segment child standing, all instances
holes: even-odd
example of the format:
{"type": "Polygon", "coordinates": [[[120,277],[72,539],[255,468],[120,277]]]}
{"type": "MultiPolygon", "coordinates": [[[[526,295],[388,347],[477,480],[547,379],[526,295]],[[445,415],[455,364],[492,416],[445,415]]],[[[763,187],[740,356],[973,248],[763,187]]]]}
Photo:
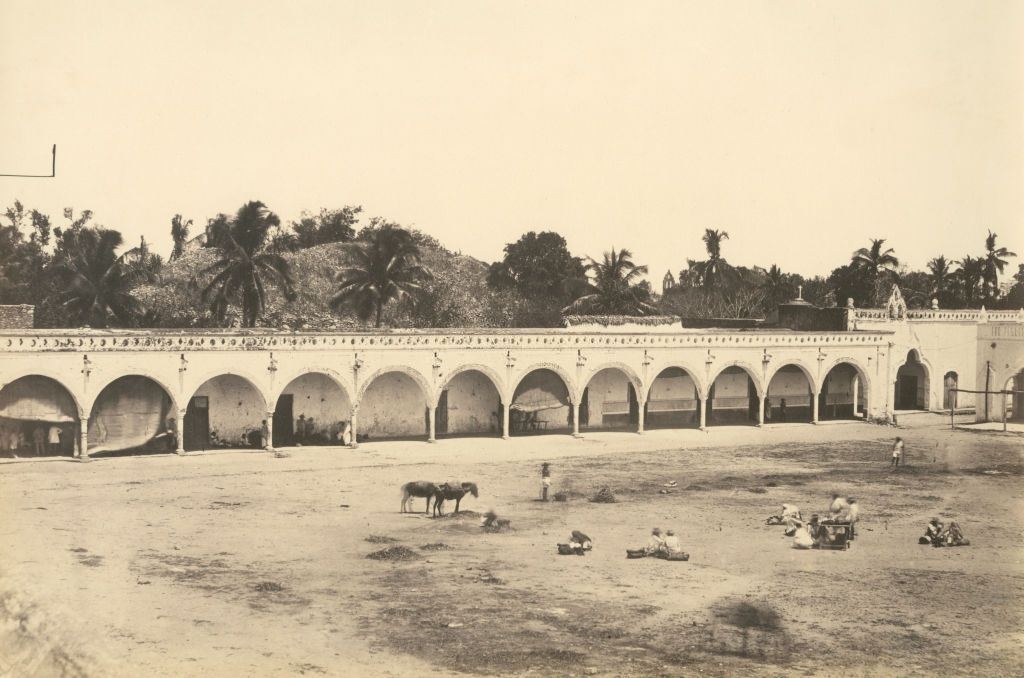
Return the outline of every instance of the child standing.
{"type": "Polygon", "coordinates": [[[891,467],[897,468],[903,459],[904,451],[904,443],[901,437],[896,437],[892,450],[892,456],[891,467]]]}
{"type": "Polygon", "coordinates": [[[542,464],[542,501],[548,502],[548,494],[551,483],[551,474],[550,465],[547,461],[542,464]]]}

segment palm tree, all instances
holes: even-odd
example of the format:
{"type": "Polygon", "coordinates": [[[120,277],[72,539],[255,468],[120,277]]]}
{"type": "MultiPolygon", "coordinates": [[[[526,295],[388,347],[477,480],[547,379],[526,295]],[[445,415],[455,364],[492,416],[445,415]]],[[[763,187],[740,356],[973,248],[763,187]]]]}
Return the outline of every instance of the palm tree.
{"type": "Polygon", "coordinates": [[[985,268],[985,258],[968,256],[963,257],[959,262],[960,268],[956,273],[956,280],[958,284],[960,297],[965,306],[971,307],[978,303],[979,296],[984,293],[983,287],[985,268]]]}
{"type": "Polygon", "coordinates": [[[1003,247],[996,248],[996,242],[997,234],[989,231],[985,242],[986,252],[983,262],[984,271],[983,276],[986,298],[993,300],[998,296],[998,278],[1007,264],[1006,257],[1016,257],[1016,254],[1003,247]]]}
{"type": "Polygon", "coordinates": [[[338,285],[329,303],[333,309],[340,310],[346,306],[351,306],[361,320],[366,321],[373,317],[376,327],[381,327],[383,311],[388,304],[394,301],[408,301],[414,304],[423,292],[423,283],[431,277],[429,271],[421,265],[419,248],[410,232],[397,226],[387,224],[372,231],[364,242],[358,243],[352,250],[353,264],[339,271],[335,278],[338,285]]]}
{"type": "Polygon", "coordinates": [[[706,229],[702,238],[709,258],[704,261],[693,262],[690,266],[701,280],[704,287],[710,289],[717,287],[722,282],[732,278],[735,274],[735,270],[721,255],[722,241],[729,239],[729,234],[725,231],[720,231],[716,229],[706,229]]]}
{"type": "Polygon", "coordinates": [[[883,250],[885,239],[871,239],[871,248],[859,248],[852,254],[851,263],[855,269],[865,273],[869,276],[871,284],[873,297],[871,303],[877,303],[879,296],[879,288],[885,277],[896,275],[900,261],[895,255],[895,251],[891,248],[883,250]]]}
{"type": "Polygon", "coordinates": [[[269,229],[280,223],[279,218],[260,201],[251,201],[240,208],[233,219],[217,221],[216,245],[219,255],[218,260],[203,270],[202,274],[214,274],[202,293],[202,300],[210,305],[211,312],[222,323],[230,306],[240,300],[243,326],[252,328],[265,310],[267,298],[266,281],[272,281],[280,287],[286,299],[292,302],[296,297],[288,263],[282,256],[266,248],[269,229]]]}
{"type": "Polygon", "coordinates": [[[929,261],[927,265],[932,286],[931,292],[934,297],[944,303],[948,296],[949,286],[955,281],[955,273],[952,269],[953,262],[949,261],[943,256],[939,256],[929,261]]]}
{"type": "Polygon", "coordinates": [[[184,221],[182,215],[176,213],[171,221],[171,235],[173,243],[173,249],[170,258],[171,261],[175,260],[183,254],[185,245],[187,241],[192,220],[184,221]]]}
{"type": "Polygon", "coordinates": [[[112,316],[123,325],[128,325],[141,307],[137,300],[129,293],[132,283],[131,272],[122,257],[117,257],[116,250],[122,245],[123,239],[119,232],[102,228],[82,228],[64,232],[64,253],[55,267],[62,284],[61,296],[62,304],[78,322],[88,324],[93,327],[106,327],[112,316]]]}
{"type": "Polygon", "coordinates": [[[773,264],[767,272],[761,287],[770,310],[787,301],[792,297],[792,284],[789,276],[783,273],[777,265],[773,264]]]}
{"type": "Polygon", "coordinates": [[[582,312],[624,315],[644,315],[656,312],[655,308],[646,301],[645,289],[638,281],[648,270],[646,266],[638,266],[632,260],[632,253],[627,249],[622,249],[617,252],[614,248],[609,252],[604,253],[603,260],[599,262],[591,258],[585,269],[591,276],[586,292],[571,304],[563,309],[563,313],[582,312]]]}

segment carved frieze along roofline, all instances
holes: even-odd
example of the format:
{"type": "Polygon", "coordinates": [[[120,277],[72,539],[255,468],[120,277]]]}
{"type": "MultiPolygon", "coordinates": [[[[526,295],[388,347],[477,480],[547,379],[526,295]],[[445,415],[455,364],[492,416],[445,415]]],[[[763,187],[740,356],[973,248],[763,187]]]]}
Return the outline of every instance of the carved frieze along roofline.
{"type": "Polygon", "coordinates": [[[529,349],[641,347],[733,346],[870,345],[884,342],[888,331],[813,332],[775,331],[712,331],[667,333],[621,332],[569,333],[559,330],[487,330],[467,329],[458,331],[438,330],[416,330],[373,333],[299,333],[246,331],[72,330],[25,330],[0,332],[0,352],[125,351],[195,351],[397,349],[529,349]]]}

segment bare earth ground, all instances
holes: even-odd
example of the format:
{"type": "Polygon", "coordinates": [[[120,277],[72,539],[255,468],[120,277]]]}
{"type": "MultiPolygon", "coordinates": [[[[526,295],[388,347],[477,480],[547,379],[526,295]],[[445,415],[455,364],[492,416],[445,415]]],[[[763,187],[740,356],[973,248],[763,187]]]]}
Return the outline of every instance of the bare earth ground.
{"type": "Polygon", "coordinates": [[[244,452],[98,460],[88,464],[59,461],[0,464],[0,676],[428,675],[736,675],[1021,675],[1024,671],[1024,526],[1022,511],[1024,437],[1016,433],[947,431],[941,418],[924,415],[904,419],[902,431],[858,423],[680,431],[590,434],[582,441],[558,435],[502,440],[453,439],[431,446],[421,442],[375,442],[357,449],[297,448],[285,459],[244,452]],[[780,530],[763,522],[784,500],[825,513],[832,489],[859,499],[863,528],[849,552],[795,551],[780,530]],[[399,485],[414,479],[477,481],[482,497],[466,499],[462,517],[438,519],[399,513],[399,485]],[[691,558],[688,563],[625,559],[625,548],[642,545],[652,526],[675,528],[691,558]],[[973,546],[941,549],[915,544],[932,515],[960,521],[973,546]],[[555,547],[574,528],[593,536],[596,549],[585,557],[557,556],[555,547]],[[554,463],[554,489],[569,493],[567,503],[536,502],[542,460],[554,463]],[[907,439],[908,466],[893,474],[888,468],[888,444],[898,432],[907,439]],[[511,533],[484,534],[478,514],[491,508],[512,521],[511,533]],[[371,560],[366,555],[389,546],[404,546],[416,556],[408,561],[371,560]],[[595,504],[586,499],[606,485],[618,496],[618,504],[595,504]],[[660,494],[670,479],[679,489],[660,494]]]}

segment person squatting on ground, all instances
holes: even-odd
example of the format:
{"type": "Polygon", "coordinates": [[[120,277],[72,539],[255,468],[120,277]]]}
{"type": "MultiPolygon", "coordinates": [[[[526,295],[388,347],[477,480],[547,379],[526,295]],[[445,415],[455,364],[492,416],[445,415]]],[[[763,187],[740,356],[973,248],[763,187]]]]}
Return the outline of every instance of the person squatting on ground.
{"type": "Polygon", "coordinates": [[[798,526],[794,536],[793,548],[800,549],[808,549],[819,548],[821,540],[823,536],[823,531],[817,514],[813,514],[809,522],[805,523],[797,520],[798,526]]]}
{"type": "Polygon", "coordinates": [[[892,455],[891,466],[897,469],[903,459],[904,451],[904,443],[901,437],[896,437],[892,450],[892,455]]]}
{"type": "Polygon", "coordinates": [[[593,546],[592,539],[587,535],[577,530],[571,532],[570,548],[578,555],[584,555],[585,552],[592,550],[593,546]]]}
{"type": "Polygon", "coordinates": [[[656,527],[652,530],[650,539],[644,549],[645,554],[649,556],[667,552],[664,538],[660,529],[656,527]]]}
{"type": "Polygon", "coordinates": [[[927,525],[925,534],[919,538],[919,544],[925,545],[930,544],[935,547],[954,546],[965,546],[970,545],[970,541],[966,538],[957,522],[952,521],[948,527],[944,527],[943,523],[937,518],[932,518],[927,525]]]}
{"type": "Polygon", "coordinates": [[[944,527],[942,523],[937,517],[933,517],[926,527],[926,532],[919,539],[919,544],[925,545],[929,544],[940,545],[936,542],[939,542],[944,531],[944,527]]]}
{"type": "Polygon", "coordinates": [[[664,546],[666,554],[670,556],[674,555],[678,555],[683,553],[680,542],[674,531],[670,529],[666,533],[664,540],[664,546]]]}
{"type": "Polygon", "coordinates": [[[551,474],[550,465],[547,461],[542,464],[541,474],[542,478],[542,501],[548,502],[548,495],[551,484],[551,474]]]}

